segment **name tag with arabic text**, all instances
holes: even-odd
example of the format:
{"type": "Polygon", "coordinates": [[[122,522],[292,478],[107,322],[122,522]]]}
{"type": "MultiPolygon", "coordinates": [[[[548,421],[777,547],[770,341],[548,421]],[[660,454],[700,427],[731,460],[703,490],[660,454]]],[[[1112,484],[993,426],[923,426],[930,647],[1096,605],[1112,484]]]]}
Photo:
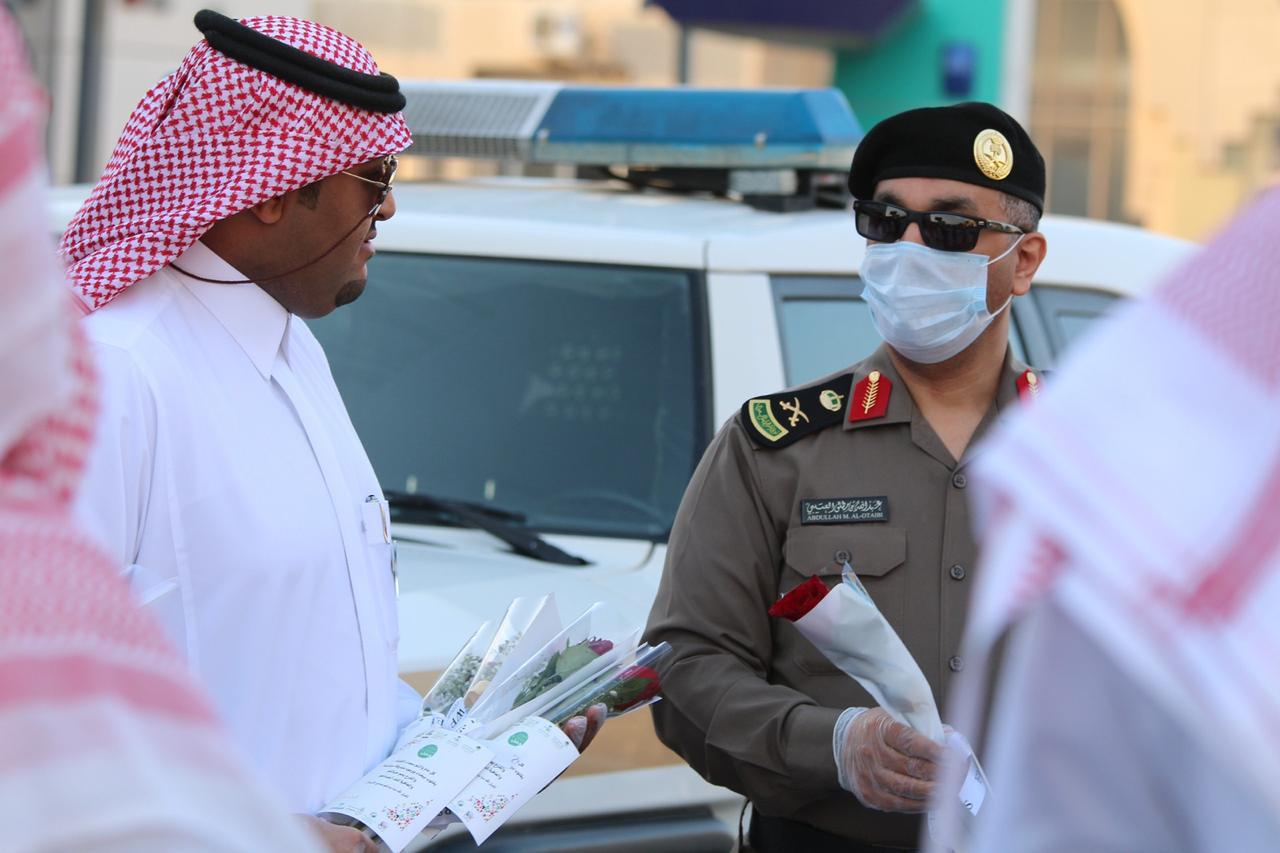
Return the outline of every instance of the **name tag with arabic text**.
{"type": "Polygon", "coordinates": [[[829,498],[801,500],[801,525],[870,522],[887,522],[889,518],[888,501],[887,496],[829,498]]]}

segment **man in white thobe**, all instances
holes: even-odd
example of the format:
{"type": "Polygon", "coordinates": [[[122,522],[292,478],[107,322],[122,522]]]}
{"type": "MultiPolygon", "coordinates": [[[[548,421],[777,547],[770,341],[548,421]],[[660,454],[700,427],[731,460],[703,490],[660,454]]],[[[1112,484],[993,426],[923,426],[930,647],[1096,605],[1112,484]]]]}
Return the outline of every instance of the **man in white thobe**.
{"type": "MultiPolygon", "coordinates": [[[[417,695],[397,678],[395,593],[378,481],[345,411],[322,351],[306,325],[258,286],[205,283],[182,275],[170,265],[136,284],[84,320],[105,377],[102,433],[81,499],[83,515],[130,573],[136,595],[155,613],[211,693],[232,733],[296,811],[313,812],[388,754],[400,727],[417,715],[417,695]]],[[[199,241],[176,262],[182,270],[213,279],[238,279],[238,272],[199,241]]]]}
{"type": "MultiPolygon", "coordinates": [[[[100,181],[63,236],[61,247],[104,377],[103,433],[91,461],[79,512],[128,574],[137,597],[156,614],[209,692],[243,752],[296,812],[314,813],[388,755],[401,727],[419,713],[418,698],[396,675],[397,619],[389,518],[375,474],[348,417],[323,352],[301,318],[319,317],[356,299],[364,289],[377,223],[393,216],[394,154],[410,144],[399,87],[354,40],[318,24],[275,15],[237,22],[205,11],[195,17],[206,38],[135,109],[100,181]]],[[[603,717],[566,723],[566,732],[583,748],[603,717]]],[[[354,830],[321,825],[334,849],[348,849],[354,830]]]]}

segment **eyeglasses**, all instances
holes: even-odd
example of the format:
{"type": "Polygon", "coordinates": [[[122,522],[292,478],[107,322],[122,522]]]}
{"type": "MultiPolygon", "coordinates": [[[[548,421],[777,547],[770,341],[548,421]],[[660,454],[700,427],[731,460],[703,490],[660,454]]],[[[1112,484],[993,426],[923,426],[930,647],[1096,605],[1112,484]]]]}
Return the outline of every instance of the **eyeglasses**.
{"type": "Polygon", "coordinates": [[[359,175],[347,170],[339,173],[379,188],[379,192],[372,207],[365,218],[375,217],[393,189],[393,183],[398,163],[397,156],[389,155],[382,160],[382,169],[381,174],[385,176],[385,180],[376,180],[359,175]]]}
{"type": "Polygon", "coordinates": [[[1012,234],[1025,234],[1024,230],[1011,224],[945,212],[918,212],[885,202],[854,200],[856,231],[865,238],[877,242],[890,243],[901,239],[909,225],[914,222],[918,225],[923,243],[929,248],[952,252],[967,252],[974,249],[983,230],[1012,234]]]}

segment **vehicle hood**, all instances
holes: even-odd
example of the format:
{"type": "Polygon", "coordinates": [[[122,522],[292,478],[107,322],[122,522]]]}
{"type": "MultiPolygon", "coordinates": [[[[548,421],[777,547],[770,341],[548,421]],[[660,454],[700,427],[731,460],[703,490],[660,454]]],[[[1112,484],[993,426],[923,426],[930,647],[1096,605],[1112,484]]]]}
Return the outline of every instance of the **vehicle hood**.
{"type": "Polygon", "coordinates": [[[515,554],[503,543],[479,530],[396,524],[393,531],[397,542],[399,593],[399,664],[402,673],[438,671],[444,667],[481,622],[500,619],[512,598],[554,593],[561,618],[567,623],[598,600],[612,604],[622,616],[639,627],[645,623],[656,591],[665,554],[665,545],[648,541],[576,536],[545,535],[547,540],[569,553],[590,561],[586,566],[570,566],[541,562],[515,554]]]}

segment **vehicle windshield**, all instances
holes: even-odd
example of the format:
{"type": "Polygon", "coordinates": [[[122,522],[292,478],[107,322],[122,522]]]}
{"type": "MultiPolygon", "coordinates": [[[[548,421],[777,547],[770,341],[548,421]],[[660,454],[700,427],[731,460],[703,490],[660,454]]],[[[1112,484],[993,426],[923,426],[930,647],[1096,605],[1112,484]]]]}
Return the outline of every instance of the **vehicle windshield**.
{"type": "MultiPolygon", "coordinates": [[[[699,277],[691,271],[383,252],[370,261],[368,289],[358,301],[308,324],[323,345],[348,410],[385,490],[432,495],[483,504],[523,514],[529,527],[549,531],[660,540],[666,537],[685,487],[706,443],[704,328],[699,277]]],[[[403,521],[415,520],[408,504],[396,513],[403,521]]]]}

